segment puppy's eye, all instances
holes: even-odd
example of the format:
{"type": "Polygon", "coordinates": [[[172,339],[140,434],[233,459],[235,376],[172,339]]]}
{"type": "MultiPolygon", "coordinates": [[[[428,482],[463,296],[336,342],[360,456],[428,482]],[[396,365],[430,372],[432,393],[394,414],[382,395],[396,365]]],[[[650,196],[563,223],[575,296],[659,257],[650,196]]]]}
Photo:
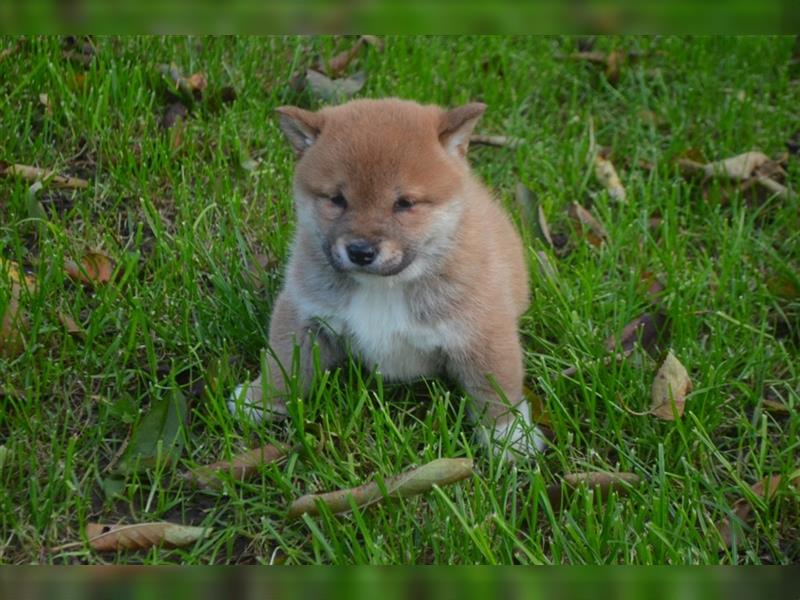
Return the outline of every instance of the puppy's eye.
{"type": "Polygon", "coordinates": [[[394,205],[394,212],[401,212],[410,210],[413,207],[414,203],[413,201],[405,197],[401,197],[397,199],[394,205]]]}
{"type": "Polygon", "coordinates": [[[345,209],[347,206],[347,201],[343,195],[340,193],[331,197],[330,200],[334,205],[340,208],[345,209]]]}

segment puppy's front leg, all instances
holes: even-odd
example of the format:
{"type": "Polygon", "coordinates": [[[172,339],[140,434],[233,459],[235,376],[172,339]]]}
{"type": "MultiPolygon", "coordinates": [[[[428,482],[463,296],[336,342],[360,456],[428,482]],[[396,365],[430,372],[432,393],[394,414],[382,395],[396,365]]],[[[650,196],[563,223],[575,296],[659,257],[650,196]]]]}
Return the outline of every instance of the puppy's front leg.
{"type": "Polygon", "coordinates": [[[484,336],[465,352],[451,359],[450,370],[469,394],[473,403],[472,413],[483,429],[485,443],[492,446],[495,451],[507,449],[509,458],[515,458],[513,454],[533,455],[544,448],[545,442],[544,434],[531,422],[530,408],[523,394],[523,383],[524,373],[521,347],[516,328],[506,331],[494,331],[484,336]],[[497,386],[492,385],[492,377],[497,386]],[[497,391],[498,386],[502,394],[497,391]]]}
{"type": "Polygon", "coordinates": [[[237,386],[228,403],[229,410],[234,414],[241,412],[254,423],[266,420],[281,420],[286,417],[289,386],[285,375],[292,375],[294,348],[299,347],[299,370],[298,375],[303,395],[307,394],[314,376],[313,349],[316,342],[318,349],[321,369],[330,368],[342,359],[343,353],[337,341],[330,335],[323,331],[320,324],[301,319],[293,300],[286,292],[281,292],[277,299],[270,321],[269,343],[272,352],[267,354],[266,367],[259,377],[251,382],[237,386]]]}

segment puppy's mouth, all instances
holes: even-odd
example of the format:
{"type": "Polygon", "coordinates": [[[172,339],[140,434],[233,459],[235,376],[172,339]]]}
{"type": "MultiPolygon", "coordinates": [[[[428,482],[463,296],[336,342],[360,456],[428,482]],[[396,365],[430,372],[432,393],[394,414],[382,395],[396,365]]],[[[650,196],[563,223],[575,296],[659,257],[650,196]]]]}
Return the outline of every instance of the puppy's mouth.
{"type": "Polygon", "coordinates": [[[355,264],[337,252],[334,246],[326,240],[322,245],[322,249],[329,264],[336,272],[346,274],[357,274],[370,275],[378,277],[388,277],[400,274],[413,262],[416,255],[412,250],[405,250],[399,257],[384,259],[379,252],[374,262],[367,265],[361,265],[355,264]]]}

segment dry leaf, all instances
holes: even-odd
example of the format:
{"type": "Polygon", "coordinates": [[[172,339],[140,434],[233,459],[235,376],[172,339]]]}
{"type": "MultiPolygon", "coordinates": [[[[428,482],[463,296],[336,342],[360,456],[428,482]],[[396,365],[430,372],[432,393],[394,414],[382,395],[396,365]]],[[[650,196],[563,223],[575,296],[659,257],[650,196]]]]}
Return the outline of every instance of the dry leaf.
{"type": "Polygon", "coordinates": [[[69,334],[81,338],[85,338],[85,332],[81,326],[68,314],[59,310],[57,314],[60,321],[69,334]]]}
{"type": "Polygon", "coordinates": [[[250,262],[248,266],[247,275],[252,285],[256,289],[262,289],[264,280],[262,275],[266,272],[271,271],[277,267],[278,263],[274,256],[265,254],[256,254],[250,262]]]}
{"type": "Polygon", "coordinates": [[[200,72],[193,74],[186,78],[175,63],[157,65],[157,68],[163,75],[171,81],[176,90],[180,90],[191,99],[199,99],[207,85],[207,81],[204,74],[200,72]]]}
{"type": "Polygon", "coordinates": [[[86,532],[90,546],[94,549],[103,552],[109,551],[146,549],[156,546],[162,546],[170,548],[187,546],[194,543],[211,531],[207,528],[188,526],[166,522],[149,523],[126,525],[107,525],[96,523],[87,523],[86,532]]]}
{"type": "Polygon", "coordinates": [[[49,170],[31,166],[19,164],[8,164],[0,161],[0,175],[11,177],[15,176],[27,181],[35,182],[42,181],[56,187],[63,188],[82,189],[88,187],[88,181],[78,178],[56,175],[54,170],[49,170]]]}
{"type": "Polygon", "coordinates": [[[622,203],[626,203],[626,192],[620,180],[612,162],[603,157],[599,153],[595,158],[595,173],[596,177],[608,192],[610,198],[622,203]]]}
{"type": "Polygon", "coordinates": [[[523,386],[523,394],[528,403],[532,420],[536,424],[551,428],[551,423],[549,415],[546,411],[541,397],[526,386],[523,386]]]}
{"type": "Polygon", "coordinates": [[[52,115],[53,113],[52,106],[48,94],[42,92],[39,96],[39,102],[44,107],[46,115],[52,115]]]}
{"type": "MultiPolygon", "coordinates": [[[[622,495],[641,483],[641,478],[634,473],[620,472],[580,472],[564,474],[563,481],[570,488],[574,489],[584,486],[595,489],[604,500],[613,490],[622,495]]],[[[551,506],[556,510],[560,510],[564,504],[565,496],[561,483],[549,485],[547,491],[551,506]]]]}
{"type": "Polygon", "coordinates": [[[763,187],[776,195],[783,200],[793,200],[797,198],[797,194],[771,178],[763,175],[758,175],[755,180],[763,187]]]}
{"type": "Polygon", "coordinates": [[[470,144],[475,145],[482,145],[498,147],[506,147],[515,148],[519,147],[522,143],[521,139],[499,135],[484,135],[474,134],[470,136],[470,144]]]}
{"type": "Polygon", "coordinates": [[[23,333],[27,328],[28,324],[27,314],[21,309],[19,301],[21,290],[20,284],[12,283],[8,302],[0,320],[0,357],[11,358],[18,356],[24,350],[23,333]]]}
{"type": "Polygon", "coordinates": [[[670,351],[657,373],[652,386],[652,402],[650,410],[650,414],[667,421],[672,421],[684,414],[686,395],[692,390],[692,383],[686,369],[670,351]]]}
{"type": "Polygon", "coordinates": [[[789,407],[783,403],[778,401],[767,399],[763,399],[762,402],[764,410],[773,414],[784,415],[788,415],[790,411],[789,407]]]}
{"type": "Polygon", "coordinates": [[[604,240],[607,239],[607,234],[603,226],[591,213],[591,212],[576,202],[573,202],[568,209],[569,216],[577,223],[579,229],[584,232],[588,240],[593,246],[598,247],[602,245],[604,240]]]}
{"type": "Polygon", "coordinates": [[[668,316],[662,312],[645,313],[626,324],[619,336],[613,335],[608,337],[603,344],[608,352],[620,352],[624,357],[628,357],[633,351],[638,343],[649,353],[653,352],[657,344],[665,342],[668,331],[668,316]]]}
{"type": "Polygon", "coordinates": [[[200,487],[215,489],[222,488],[222,480],[219,475],[226,472],[233,478],[240,481],[244,480],[258,473],[260,467],[268,463],[275,462],[285,457],[290,451],[292,447],[285,445],[269,445],[252,450],[233,456],[230,460],[217,462],[188,471],[182,476],[188,481],[200,487]]]}
{"type": "Polygon", "coordinates": [[[94,284],[103,284],[107,283],[111,280],[114,269],[114,262],[105,254],[98,251],[94,251],[86,254],[81,258],[80,265],[69,258],[64,261],[64,272],[72,279],[83,283],[94,284]]]}
{"type": "Polygon", "coordinates": [[[364,507],[386,498],[403,498],[424,493],[430,491],[434,485],[441,486],[447,485],[469,477],[473,472],[473,459],[455,459],[441,458],[396,476],[384,479],[385,497],[376,481],[354,488],[319,494],[308,494],[296,500],[289,506],[288,518],[296,518],[304,514],[319,515],[318,501],[326,504],[333,514],[351,511],[350,497],[357,506],[364,507]]]}
{"type": "Polygon", "coordinates": [[[333,80],[321,73],[310,68],[306,72],[306,83],[309,90],[317,97],[322,100],[330,102],[346,100],[354,95],[362,89],[366,81],[366,75],[362,70],[347,78],[333,80]]]}
{"type": "Polygon", "coordinates": [[[751,151],[723,160],[710,163],[704,166],[704,173],[709,177],[717,176],[724,177],[735,180],[744,180],[750,178],[756,170],[770,160],[768,156],[760,152],[755,151],[751,151]]]}
{"type": "MultiPolygon", "coordinates": [[[[782,484],[784,477],[780,475],[772,475],[766,477],[752,485],[751,489],[754,495],[760,498],[767,500],[779,489],[782,484]]],[[[752,506],[746,498],[741,498],[733,505],[733,513],[740,521],[745,522],[750,514],[752,506]]],[[[725,517],[718,526],[719,533],[723,541],[727,547],[733,546],[733,535],[732,526],[729,518],[725,517]]],[[[795,473],[787,477],[789,484],[796,487],[800,485],[800,476],[795,473]]]]}

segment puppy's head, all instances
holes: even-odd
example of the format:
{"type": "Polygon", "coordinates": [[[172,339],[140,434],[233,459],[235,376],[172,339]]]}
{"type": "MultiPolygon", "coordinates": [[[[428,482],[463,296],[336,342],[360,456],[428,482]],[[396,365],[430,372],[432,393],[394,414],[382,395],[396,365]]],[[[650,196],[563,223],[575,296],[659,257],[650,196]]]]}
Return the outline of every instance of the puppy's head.
{"type": "Polygon", "coordinates": [[[313,112],[294,107],[279,107],[280,125],[299,158],[295,174],[295,195],[299,227],[316,237],[332,268],[359,276],[397,276],[410,279],[425,273],[453,244],[463,204],[460,194],[469,175],[466,157],[470,133],[486,106],[474,102],[449,111],[408,101],[387,99],[383,100],[359,100],[313,112]]]}

